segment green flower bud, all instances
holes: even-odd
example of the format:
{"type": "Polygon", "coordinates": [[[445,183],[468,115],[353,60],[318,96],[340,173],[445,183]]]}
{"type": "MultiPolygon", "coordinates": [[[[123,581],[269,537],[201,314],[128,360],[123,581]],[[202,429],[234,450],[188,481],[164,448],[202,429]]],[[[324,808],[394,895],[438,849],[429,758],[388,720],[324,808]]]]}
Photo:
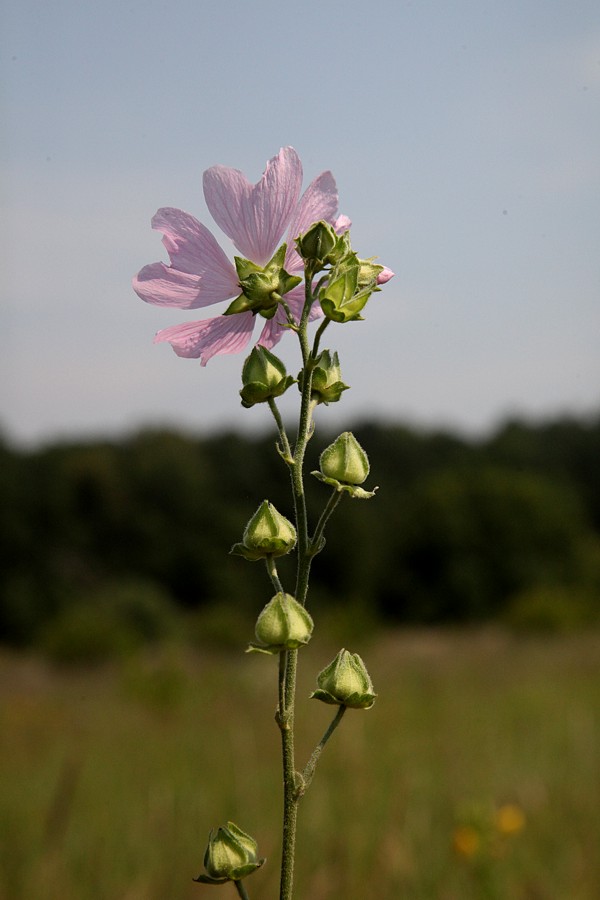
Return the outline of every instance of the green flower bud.
{"type": "MultiPolygon", "coordinates": [[[[311,396],[318,404],[323,403],[327,404],[339,401],[343,391],[350,387],[341,381],[341,373],[337,351],[332,354],[329,350],[323,350],[315,362],[315,367],[313,371],[311,396]]],[[[303,372],[298,375],[299,387],[302,391],[303,372]]]]}
{"type": "Polygon", "coordinates": [[[243,388],[240,392],[243,407],[250,408],[256,403],[266,402],[269,398],[281,396],[294,381],[292,377],[288,376],[284,363],[262,345],[256,345],[244,363],[242,373],[243,388]]]}
{"type": "Polygon", "coordinates": [[[208,843],[204,858],[204,865],[206,872],[193,881],[208,884],[222,884],[228,881],[238,881],[255,871],[265,862],[264,858],[259,859],[257,855],[257,842],[232,822],[228,822],[226,826],[210,832],[208,843]]]}
{"type": "Polygon", "coordinates": [[[264,559],[269,556],[278,557],[286,554],[292,550],[296,542],[296,532],[292,523],[279,513],[272,504],[265,500],[259,507],[247,524],[244,532],[242,542],[234,545],[230,552],[241,556],[250,561],[264,559]]]}
{"type": "Polygon", "coordinates": [[[370,287],[372,291],[380,290],[377,287],[377,281],[378,277],[384,269],[383,266],[373,263],[373,257],[365,260],[359,259],[359,265],[358,284],[360,288],[370,287]]]}
{"type": "Polygon", "coordinates": [[[314,263],[318,268],[322,268],[326,265],[334,265],[350,252],[349,232],[345,232],[342,236],[338,235],[330,223],[322,220],[313,224],[305,234],[301,234],[296,241],[298,253],[305,261],[314,263]]]}
{"type": "Polygon", "coordinates": [[[301,277],[288,274],[283,267],[286,251],[286,244],[282,244],[265,267],[261,267],[249,260],[239,257],[234,258],[237,272],[242,293],[225,309],[224,316],[249,311],[260,313],[263,317],[268,319],[272,318],[283,295],[291,290],[302,281],[301,277]]]}
{"type": "Polygon", "coordinates": [[[321,671],[317,678],[318,688],[310,697],[327,703],[354,708],[368,709],[374,704],[376,697],[370,677],[360,656],[342,648],[333,661],[321,671]]]}
{"type": "Polygon", "coordinates": [[[320,305],[326,317],[340,323],[362,319],[360,314],[372,293],[378,291],[377,282],[377,277],[384,267],[375,265],[369,260],[360,260],[353,251],[342,258],[332,271],[326,286],[321,289],[319,296],[320,305]]]}
{"type": "Polygon", "coordinates": [[[260,613],[256,622],[255,633],[258,643],[249,645],[249,650],[270,653],[276,653],[284,649],[295,649],[307,643],[310,639],[314,627],[312,618],[308,612],[295,598],[288,594],[278,592],[269,602],[260,613]]]}
{"type": "Polygon", "coordinates": [[[311,473],[320,480],[333,486],[339,491],[345,491],[355,498],[367,499],[373,496],[375,491],[369,492],[357,487],[365,481],[370,471],[369,461],[367,455],[351,432],[344,432],[329,446],[322,453],[320,457],[320,471],[311,473]]]}

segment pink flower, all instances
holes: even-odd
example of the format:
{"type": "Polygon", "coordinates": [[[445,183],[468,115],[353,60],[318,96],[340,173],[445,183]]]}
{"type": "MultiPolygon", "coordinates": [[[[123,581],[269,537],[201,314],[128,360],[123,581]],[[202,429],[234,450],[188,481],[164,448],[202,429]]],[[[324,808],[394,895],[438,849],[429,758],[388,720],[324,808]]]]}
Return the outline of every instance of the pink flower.
{"type": "MultiPolygon", "coordinates": [[[[300,197],[303,173],[300,160],[294,148],[286,147],[268,162],[262,178],[253,186],[239,170],[219,165],[211,167],[204,173],[203,184],[206,203],[216,223],[231,240],[242,256],[261,266],[269,261],[287,233],[285,269],[291,274],[302,272],[303,264],[294,246],[294,239],[313,223],[322,219],[332,223],[339,231],[350,226],[346,216],[335,220],[338,204],[337,188],[332,173],[325,172],[318,176],[300,197]]],[[[238,277],[235,269],[209,230],[190,214],[174,208],[161,208],[152,219],[152,227],[163,233],[163,241],[170,259],[170,265],[160,262],[145,266],[133,280],[134,291],[146,302],[161,306],[189,309],[201,308],[237,297],[240,293],[238,277]]],[[[156,333],[155,342],[168,341],[178,356],[200,359],[202,366],[214,355],[241,352],[250,340],[257,317],[249,311],[172,326],[156,333]]],[[[270,350],[285,332],[283,309],[264,325],[257,342],[270,350]]],[[[300,285],[285,296],[294,315],[299,316],[304,300],[304,287],[300,285]]],[[[321,315],[320,308],[314,307],[312,317],[321,315]]]]}

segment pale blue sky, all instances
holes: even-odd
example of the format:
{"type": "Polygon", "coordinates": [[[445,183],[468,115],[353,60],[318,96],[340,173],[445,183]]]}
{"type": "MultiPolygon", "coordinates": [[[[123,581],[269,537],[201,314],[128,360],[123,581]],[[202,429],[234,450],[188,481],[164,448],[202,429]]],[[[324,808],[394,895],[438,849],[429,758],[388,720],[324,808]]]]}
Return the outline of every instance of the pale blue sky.
{"type": "MultiPolygon", "coordinates": [[[[398,275],[367,307],[365,322],[329,328],[327,344],[340,352],[344,379],[353,389],[324,415],[342,426],[373,415],[481,432],[509,414],[541,416],[600,409],[600,8],[596,0],[459,0],[283,3],[272,0],[171,0],[106,0],[101,5],[72,0],[21,0],[3,7],[0,46],[4,130],[1,149],[3,187],[0,423],[9,436],[20,442],[116,433],[143,425],[172,424],[197,429],[268,426],[264,409],[242,410],[237,392],[243,356],[215,358],[205,369],[151,342],[156,330],[197,315],[147,307],[132,293],[129,279],[142,265],[164,258],[160,235],[150,230],[150,216],[162,205],[179,206],[212,226],[202,198],[201,171],[216,162],[236,166],[256,181],[268,159],[285,143],[296,147],[304,163],[306,183],[325,168],[336,174],[343,212],[353,218],[353,243],[363,256],[375,254],[398,275]]],[[[279,347],[292,372],[297,370],[297,350],[290,337],[279,347]]]]}

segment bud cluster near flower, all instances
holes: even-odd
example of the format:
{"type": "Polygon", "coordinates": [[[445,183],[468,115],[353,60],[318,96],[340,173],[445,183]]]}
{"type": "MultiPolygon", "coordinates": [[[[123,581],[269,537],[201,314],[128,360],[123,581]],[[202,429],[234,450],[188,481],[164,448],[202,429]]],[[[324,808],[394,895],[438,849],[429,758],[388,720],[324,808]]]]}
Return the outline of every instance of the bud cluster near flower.
{"type": "Polygon", "coordinates": [[[296,240],[296,244],[299,255],[317,271],[321,270],[326,266],[332,266],[339,262],[351,251],[349,239],[349,231],[345,231],[340,235],[330,223],[321,220],[312,224],[305,234],[301,234],[296,240]]]}
{"type": "Polygon", "coordinates": [[[284,242],[266,266],[262,267],[247,259],[235,256],[234,260],[242,292],[227,308],[223,314],[227,316],[249,311],[259,314],[267,319],[272,319],[283,296],[288,293],[303,280],[299,275],[292,275],[285,270],[283,265],[286,254],[287,246],[284,242]]]}

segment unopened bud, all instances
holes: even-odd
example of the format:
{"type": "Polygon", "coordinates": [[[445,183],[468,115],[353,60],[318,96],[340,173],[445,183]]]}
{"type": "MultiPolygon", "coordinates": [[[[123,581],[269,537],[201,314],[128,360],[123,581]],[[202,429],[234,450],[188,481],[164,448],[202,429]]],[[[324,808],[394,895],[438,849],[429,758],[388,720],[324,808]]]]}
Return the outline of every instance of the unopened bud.
{"type": "Polygon", "coordinates": [[[206,873],[201,875],[193,881],[208,884],[222,884],[228,881],[238,881],[255,871],[265,862],[264,858],[258,859],[256,841],[232,822],[228,822],[227,825],[210,832],[208,843],[204,858],[204,865],[206,873]]]}
{"type": "Polygon", "coordinates": [[[278,512],[272,504],[265,499],[247,524],[244,532],[242,542],[234,545],[230,552],[234,554],[241,555],[249,561],[254,561],[272,556],[277,557],[284,555],[292,550],[296,542],[296,531],[291,522],[278,512]]]}
{"type": "Polygon", "coordinates": [[[290,594],[278,592],[269,602],[260,613],[256,622],[255,633],[258,643],[249,645],[249,650],[270,653],[276,653],[285,649],[295,649],[305,644],[310,640],[314,625],[309,612],[290,594]]]}
{"type": "Polygon", "coordinates": [[[331,224],[322,220],[311,225],[305,234],[301,234],[296,241],[298,253],[305,261],[314,263],[317,267],[321,268],[326,265],[336,265],[350,250],[348,231],[339,236],[331,224]]]}
{"type": "Polygon", "coordinates": [[[321,671],[317,678],[318,688],[310,697],[327,703],[346,706],[350,708],[357,708],[368,709],[374,704],[376,697],[370,677],[360,656],[342,648],[333,661],[321,671]]]}
{"type": "Polygon", "coordinates": [[[337,480],[344,483],[356,485],[364,483],[369,473],[370,467],[367,455],[351,432],[344,432],[329,446],[323,451],[320,457],[320,468],[323,475],[337,480]]]}
{"type": "MultiPolygon", "coordinates": [[[[323,403],[327,404],[339,401],[343,391],[350,387],[341,381],[341,371],[337,352],[332,353],[328,350],[323,350],[315,361],[315,365],[312,375],[312,381],[311,398],[319,404],[323,403]]],[[[299,387],[302,391],[303,372],[298,377],[299,387]]]]}
{"type": "Polygon", "coordinates": [[[284,363],[266,348],[261,345],[256,345],[244,363],[242,371],[242,379],[243,387],[240,392],[243,407],[249,408],[258,403],[265,402],[272,398],[282,395],[295,380],[287,374],[284,363]]]}

